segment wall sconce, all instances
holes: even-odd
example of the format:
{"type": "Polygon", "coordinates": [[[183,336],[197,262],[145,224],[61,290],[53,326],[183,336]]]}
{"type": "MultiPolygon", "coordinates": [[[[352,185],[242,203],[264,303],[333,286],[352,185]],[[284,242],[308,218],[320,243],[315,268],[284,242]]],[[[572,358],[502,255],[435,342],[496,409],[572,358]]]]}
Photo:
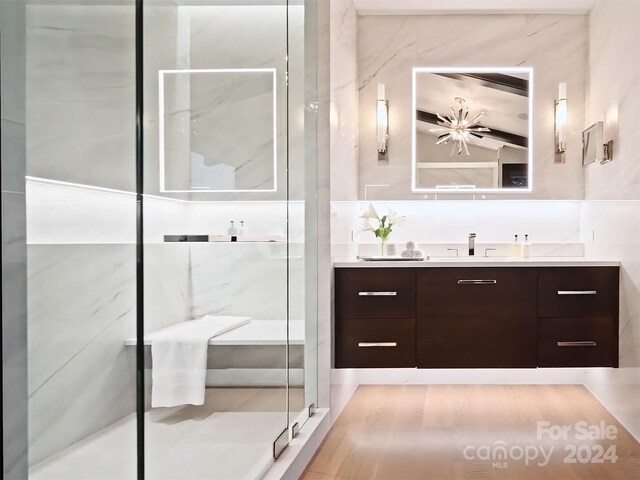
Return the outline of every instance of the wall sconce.
{"type": "Polygon", "coordinates": [[[388,157],[389,121],[388,116],[388,102],[385,95],[385,84],[378,84],[377,93],[377,140],[378,162],[379,165],[385,165],[389,164],[388,157]]]}
{"type": "Polygon", "coordinates": [[[568,116],[567,111],[567,84],[563,82],[559,84],[559,91],[558,98],[555,103],[555,163],[565,163],[566,159],[565,155],[567,142],[567,120],[568,116]]]}

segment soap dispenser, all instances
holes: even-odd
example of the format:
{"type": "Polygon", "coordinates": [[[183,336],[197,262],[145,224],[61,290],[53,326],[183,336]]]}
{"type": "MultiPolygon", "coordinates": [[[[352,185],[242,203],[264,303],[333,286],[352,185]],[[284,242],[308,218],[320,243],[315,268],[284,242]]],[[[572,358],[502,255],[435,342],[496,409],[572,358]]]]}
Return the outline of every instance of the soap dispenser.
{"type": "Polygon", "coordinates": [[[530,258],[531,256],[531,245],[528,239],[528,234],[525,234],[525,241],[523,245],[522,246],[522,257],[526,258],[530,258]]]}
{"type": "Polygon", "coordinates": [[[511,245],[510,248],[510,257],[515,258],[519,258],[521,255],[521,246],[518,240],[518,236],[516,233],[514,241],[511,245]]]}
{"type": "Polygon", "coordinates": [[[230,226],[227,231],[227,234],[231,236],[237,236],[238,234],[238,230],[235,226],[235,221],[230,221],[230,226]]]}

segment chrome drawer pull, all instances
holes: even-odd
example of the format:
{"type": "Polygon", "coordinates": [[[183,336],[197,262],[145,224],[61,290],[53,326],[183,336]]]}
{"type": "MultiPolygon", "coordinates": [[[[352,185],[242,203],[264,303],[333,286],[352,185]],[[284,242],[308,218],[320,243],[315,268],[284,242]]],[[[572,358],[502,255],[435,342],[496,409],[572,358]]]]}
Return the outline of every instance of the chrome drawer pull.
{"type": "Polygon", "coordinates": [[[361,291],[357,294],[360,296],[396,296],[398,292],[392,291],[361,291]]]}
{"type": "Polygon", "coordinates": [[[497,283],[497,281],[495,280],[470,279],[469,280],[463,279],[465,280],[458,280],[458,284],[461,285],[492,285],[497,283]]]}
{"type": "Polygon", "coordinates": [[[395,342],[359,342],[357,347],[397,347],[397,343],[395,342]]]}
{"type": "Polygon", "coordinates": [[[575,291],[563,291],[561,290],[556,293],[559,295],[597,295],[597,291],[595,290],[575,291]]]}
{"type": "Polygon", "coordinates": [[[594,347],[596,346],[596,342],[594,341],[561,341],[557,342],[557,347],[594,347]]]}

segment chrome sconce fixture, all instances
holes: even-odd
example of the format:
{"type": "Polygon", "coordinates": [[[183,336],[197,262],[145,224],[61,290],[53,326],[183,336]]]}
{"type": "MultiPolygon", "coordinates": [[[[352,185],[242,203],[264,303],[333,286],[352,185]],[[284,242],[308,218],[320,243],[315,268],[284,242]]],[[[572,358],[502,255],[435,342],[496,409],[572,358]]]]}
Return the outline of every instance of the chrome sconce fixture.
{"type": "Polygon", "coordinates": [[[388,104],[385,93],[385,84],[378,84],[377,91],[377,149],[378,155],[377,157],[379,165],[386,165],[389,163],[388,156],[389,123],[388,104]]]}
{"type": "Polygon", "coordinates": [[[558,98],[555,103],[555,163],[566,163],[567,130],[567,121],[568,117],[567,110],[567,86],[564,82],[559,84],[559,91],[558,98]]]}

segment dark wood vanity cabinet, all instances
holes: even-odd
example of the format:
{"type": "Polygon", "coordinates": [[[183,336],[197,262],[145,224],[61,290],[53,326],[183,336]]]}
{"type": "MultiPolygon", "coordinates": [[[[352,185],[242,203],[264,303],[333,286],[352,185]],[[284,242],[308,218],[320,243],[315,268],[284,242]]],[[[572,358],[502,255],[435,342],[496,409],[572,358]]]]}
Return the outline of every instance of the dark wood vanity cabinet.
{"type": "Polygon", "coordinates": [[[538,367],[588,367],[603,366],[618,367],[619,267],[564,267],[540,269],[538,276],[538,367]]]}
{"type": "Polygon", "coordinates": [[[415,367],[416,295],[415,269],[390,269],[361,268],[336,270],[335,287],[336,322],[335,327],[335,364],[337,368],[415,367]]]}
{"type": "Polygon", "coordinates": [[[618,315],[619,267],[426,267],[384,268],[366,267],[362,268],[337,268],[335,274],[335,367],[342,368],[417,367],[422,368],[510,368],[618,366],[618,315]]]}
{"type": "Polygon", "coordinates": [[[511,368],[536,366],[536,344],[537,305],[536,300],[537,277],[535,269],[509,268],[427,268],[419,270],[417,278],[417,310],[418,314],[416,355],[418,368],[511,368]]]}

